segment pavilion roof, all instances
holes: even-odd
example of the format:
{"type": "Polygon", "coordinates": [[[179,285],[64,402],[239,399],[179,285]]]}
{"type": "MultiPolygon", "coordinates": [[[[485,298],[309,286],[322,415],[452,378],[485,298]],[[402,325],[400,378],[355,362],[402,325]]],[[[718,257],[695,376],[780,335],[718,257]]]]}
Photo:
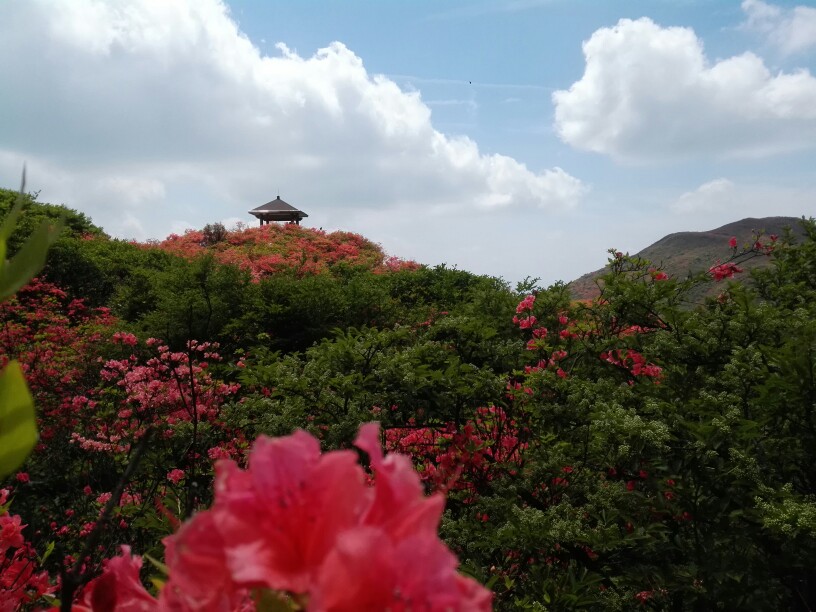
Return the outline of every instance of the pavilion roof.
{"type": "Polygon", "coordinates": [[[276,199],[250,210],[249,213],[257,216],[272,213],[296,213],[301,217],[307,217],[308,215],[292,206],[277,196],[276,199]]]}

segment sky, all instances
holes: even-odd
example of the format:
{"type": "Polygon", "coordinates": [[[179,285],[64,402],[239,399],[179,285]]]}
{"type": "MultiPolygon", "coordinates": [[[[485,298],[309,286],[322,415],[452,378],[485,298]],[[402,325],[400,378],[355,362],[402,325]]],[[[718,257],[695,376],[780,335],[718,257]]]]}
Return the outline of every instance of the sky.
{"type": "Polygon", "coordinates": [[[546,284],[570,280],[604,265],[609,247],[634,253],[672,232],[708,230],[745,217],[816,215],[816,3],[751,0],[320,0],[0,0],[0,186],[16,189],[25,163],[29,189],[41,199],[83,211],[113,236],[137,240],[156,239],[214,222],[255,224],[246,211],[279,196],[308,214],[307,227],[356,232],[380,244],[390,254],[432,265],[443,264],[516,282],[530,276],[546,284]]]}

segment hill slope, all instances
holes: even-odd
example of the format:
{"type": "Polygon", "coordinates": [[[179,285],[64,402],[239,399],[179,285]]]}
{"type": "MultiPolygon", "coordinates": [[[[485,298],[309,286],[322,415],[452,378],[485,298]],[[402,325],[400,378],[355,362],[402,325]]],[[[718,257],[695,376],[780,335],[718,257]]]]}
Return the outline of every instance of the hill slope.
{"type": "MultiPolygon", "coordinates": [[[[799,219],[792,217],[767,217],[763,218],[746,218],[709,231],[697,232],[681,232],[669,234],[635,255],[646,259],[663,268],[669,275],[678,276],[707,270],[719,260],[726,260],[732,254],[728,244],[731,237],[736,237],[739,246],[750,244],[758,231],[767,236],[773,234],[782,235],[786,228],[791,228],[795,233],[799,233],[799,219]]],[[[596,280],[605,273],[606,267],[582,276],[569,284],[573,296],[577,299],[588,299],[596,297],[599,292],[596,280]]],[[[752,259],[745,263],[744,268],[749,269],[769,265],[769,259],[762,257],[752,259]]]]}

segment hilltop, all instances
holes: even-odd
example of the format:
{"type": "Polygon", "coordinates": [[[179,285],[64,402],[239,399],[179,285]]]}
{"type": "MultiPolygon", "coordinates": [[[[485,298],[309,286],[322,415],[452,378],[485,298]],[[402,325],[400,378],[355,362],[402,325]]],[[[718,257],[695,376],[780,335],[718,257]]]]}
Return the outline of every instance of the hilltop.
{"type": "Polygon", "coordinates": [[[417,268],[419,264],[394,257],[387,257],[379,245],[355,233],[343,231],[327,232],[292,224],[271,224],[258,227],[241,227],[229,231],[219,224],[211,224],[200,230],[189,230],[182,235],[172,234],[163,241],[149,244],[171,254],[190,259],[209,252],[221,263],[232,264],[249,271],[255,280],[271,274],[289,272],[301,276],[327,272],[341,264],[358,267],[377,272],[417,268]]]}

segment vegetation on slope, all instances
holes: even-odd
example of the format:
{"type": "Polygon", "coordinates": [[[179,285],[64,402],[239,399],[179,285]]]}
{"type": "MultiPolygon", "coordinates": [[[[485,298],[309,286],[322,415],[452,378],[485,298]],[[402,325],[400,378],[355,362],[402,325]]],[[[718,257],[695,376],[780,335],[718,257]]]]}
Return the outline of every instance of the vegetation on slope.
{"type": "MultiPolygon", "coordinates": [[[[812,219],[795,235],[732,249],[725,234],[721,252],[699,274],[671,276],[657,263],[613,253],[603,279],[603,299],[575,302],[566,286],[510,288],[500,281],[442,267],[378,274],[364,267],[336,265],[311,276],[283,271],[256,279],[246,267],[220,261],[211,248],[185,256],[112,240],[68,236],[47,265],[52,282],[37,280],[0,308],[0,356],[22,363],[39,409],[42,442],[19,473],[0,484],[0,514],[10,536],[0,542],[0,562],[8,573],[24,535],[28,552],[53,550],[42,562],[32,553],[24,579],[0,583],[0,596],[23,587],[30,600],[50,594],[59,568],[87,554],[86,572],[75,575],[78,582],[100,575],[103,559],[117,555],[119,543],[178,567],[161,542],[185,518],[212,506],[216,461],[229,458],[244,466],[254,439],[305,429],[328,450],[351,448],[361,422],[380,421],[386,448],[408,454],[427,492],[447,492],[440,533],[467,573],[493,590],[495,609],[808,610],[816,604],[816,224],[812,219]],[[85,262],[119,284],[76,280],[66,261],[85,262]],[[734,267],[760,257],[770,263],[754,272],[733,275],[734,267]],[[697,292],[714,294],[690,307],[697,292]]],[[[213,572],[188,583],[234,589],[237,579],[208,555],[221,554],[215,545],[200,559],[213,572]]],[[[261,520],[276,525],[275,511],[290,500],[284,496],[262,506],[261,520]]],[[[142,567],[141,580],[155,595],[158,568],[142,567]]]]}
{"type": "Polygon", "coordinates": [[[231,264],[250,271],[253,279],[259,279],[276,273],[290,273],[300,277],[330,271],[337,267],[358,267],[377,272],[419,268],[418,264],[401,260],[395,257],[387,258],[380,247],[357,234],[339,231],[329,233],[293,224],[272,224],[229,231],[219,224],[212,224],[199,231],[191,230],[182,235],[172,235],[157,244],[162,250],[191,259],[205,253],[211,253],[219,263],[231,264]]]}

